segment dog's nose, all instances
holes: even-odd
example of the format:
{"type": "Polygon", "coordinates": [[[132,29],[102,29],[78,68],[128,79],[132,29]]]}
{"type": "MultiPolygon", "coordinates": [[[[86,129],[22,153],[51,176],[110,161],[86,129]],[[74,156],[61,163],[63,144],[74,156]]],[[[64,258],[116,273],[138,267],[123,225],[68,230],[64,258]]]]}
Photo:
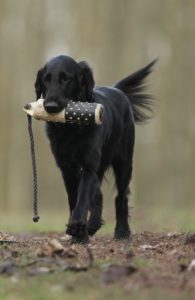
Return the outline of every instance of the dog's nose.
{"type": "Polygon", "coordinates": [[[59,112],[59,107],[57,103],[55,102],[48,102],[44,104],[44,106],[45,110],[49,113],[55,113],[59,112]]]}

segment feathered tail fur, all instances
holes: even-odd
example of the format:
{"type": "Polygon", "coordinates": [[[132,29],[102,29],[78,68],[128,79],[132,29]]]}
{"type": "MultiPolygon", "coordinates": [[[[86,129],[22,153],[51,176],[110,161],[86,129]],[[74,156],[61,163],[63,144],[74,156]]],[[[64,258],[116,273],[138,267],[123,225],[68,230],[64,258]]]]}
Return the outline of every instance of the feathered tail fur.
{"type": "Polygon", "coordinates": [[[129,99],[132,105],[135,121],[137,124],[141,124],[145,122],[147,120],[151,118],[153,99],[151,95],[143,93],[144,90],[146,86],[145,85],[145,79],[152,71],[157,59],[156,59],[149,64],[143,68],[137,71],[131,75],[123,79],[114,85],[114,87],[119,89],[124,92],[129,99]],[[149,112],[149,114],[146,113],[149,112]]]}

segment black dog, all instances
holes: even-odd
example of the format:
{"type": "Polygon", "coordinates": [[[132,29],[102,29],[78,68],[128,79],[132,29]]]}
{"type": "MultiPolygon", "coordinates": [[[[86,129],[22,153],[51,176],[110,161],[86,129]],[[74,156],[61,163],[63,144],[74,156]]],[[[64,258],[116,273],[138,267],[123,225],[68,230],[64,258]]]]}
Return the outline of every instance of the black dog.
{"type": "Polygon", "coordinates": [[[92,71],[86,62],[77,62],[70,57],[66,56],[59,56],[52,59],[38,72],[35,84],[37,99],[43,96],[45,109],[49,113],[59,112],[66,106],[69,100],[93,102],[101,103],[104,107],[104,123],[100,126],[84,126],[78,125],[47,122],[46,127],[47,134],[50,141],[52,151],[56,161],[61,171],[67,191],[70,210],[70,217],[66,232],[72,236],[75,241],[84,242],[88,240],[88,235],[93,235],[102,225],[102,195],[100,187],[105,172],[111,165],[115,175],[118,194],[115,200],[116,212],[115,239],[129,238],[130,234],[130,229],[128,223],[128,188],[132,174],[132,162],[135,134],[135,123],[142,123],[149,117],[141,110],[144,109],[151,111],[151,97],[142,93],[144,86],[144,79],[152,70],[155,61],[111,87],[94,87],[94,81],[92,71]],[[91,213],[88,219],[88,212],[91,213]]]}

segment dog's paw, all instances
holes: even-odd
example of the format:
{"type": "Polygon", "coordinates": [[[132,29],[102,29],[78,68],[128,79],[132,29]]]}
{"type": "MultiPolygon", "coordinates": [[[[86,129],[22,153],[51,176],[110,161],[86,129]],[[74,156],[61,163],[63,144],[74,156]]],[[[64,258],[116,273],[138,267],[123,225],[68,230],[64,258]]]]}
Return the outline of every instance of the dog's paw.
{"type": "Polygon", "coordinates": [[[89,220],[89,222],[87,226],[87,231],[90,236],[94,235],[101,227],[104,223],[104,221],[102,220],[89,220]]]}
{"type": "Polygon", "coordinates": [[[72,236],[72,242],[77,243],[87,243],[89,240],[87,230],[87,225],[81,222],[75,222],[67,225],[66,235],[67,234],[72,236]]]}
{"type": "Polygon", "coordinates": [[[131,237],[131,231],[128,229],[123,230],[119,229],[121,230],[115,230],[114,239],[120,240],[125,239],[130,239],[131,237]]]}

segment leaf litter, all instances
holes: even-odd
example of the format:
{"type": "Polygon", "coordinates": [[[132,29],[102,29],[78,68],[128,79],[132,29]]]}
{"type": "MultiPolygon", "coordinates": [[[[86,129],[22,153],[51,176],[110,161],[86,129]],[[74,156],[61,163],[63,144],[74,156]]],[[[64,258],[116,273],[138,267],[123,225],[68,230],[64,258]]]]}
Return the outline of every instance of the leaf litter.
{"type": "Polygon", "coordinates": [[[0,243],[0,276],[9,276],[16,279],[25,276],[40,276],[44,274],[64,272],[68,271],[75,272],[91,272],[96,271],[97,276],[96,280],[98,284],[111,285],[119,281],[125,290],[129,291],[134,288],[145,288],[160,287],[164,289],[172,289],[176,291],[183,289],[195,291],[195,249],[194,234],[172,233],[156,233],[146,232],[133,234],[131,241],[116,241],[110,236],[98,236],[91,239],[87,245],[75,244],[71,244],[70,239],[63,234],[57,233],[39,233],[11,234],[1,232],[0,240],[12,240],[16,243],[0,243]]]}

